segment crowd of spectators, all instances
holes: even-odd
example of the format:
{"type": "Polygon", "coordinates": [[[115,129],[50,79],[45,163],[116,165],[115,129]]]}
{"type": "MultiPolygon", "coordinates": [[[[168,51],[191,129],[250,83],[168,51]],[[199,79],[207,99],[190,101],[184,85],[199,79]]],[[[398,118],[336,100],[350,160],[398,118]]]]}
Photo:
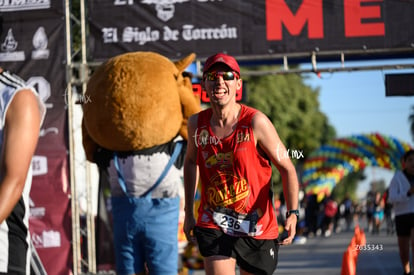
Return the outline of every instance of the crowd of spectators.
{"type": "MultiPolygon", "coordinates": [[[[388,189],[383,192],[370,190],[367,194],[365,198],[357,200],[352,198],[348,193],[343,198],[338,199],[333,195],[319,199],[317,195],[305,195],[302,193],[300,197],[300,214],[297,226],[297,236],[296,241],[300,243],[306,242],[306,238],[319,237],[329,237],[333,234],[345,231],[353,231],[356,225],[365,225],[365,232],[372,234],[380,234],[382,227],[388,236],[395,233],[394,224],[394,217],[392,209],[392,204],[388,202],[388,189]]],[[[285,210],[283,195],[279,193],[276,206],[278,214],[281,233],[283,233],[284,216],[285,210]]]]}

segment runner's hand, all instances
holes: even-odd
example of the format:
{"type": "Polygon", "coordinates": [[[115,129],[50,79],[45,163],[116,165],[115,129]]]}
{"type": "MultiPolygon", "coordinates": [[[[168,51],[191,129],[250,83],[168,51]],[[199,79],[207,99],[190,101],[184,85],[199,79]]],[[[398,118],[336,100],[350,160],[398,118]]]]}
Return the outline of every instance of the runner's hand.
{"type": "Polygon", "coordinates": [[[194,215],[188,214],[186,212],[185,216],[183,228],[185,235],[187,239],[190,243],[195,244],[197,243],[193,231],[194,228],[196,223],[195,220],[194,215]]]}
{"type": "Polygon", "coordinates": [[[295,238],[296,232],[297,216],[295,215],[290,215],[287,219],[285,225],[285,229],[288,233],[288,237],[282,240],[280,244],[283,245],[287,245],[292,243],[294,236],[295,238]]]}

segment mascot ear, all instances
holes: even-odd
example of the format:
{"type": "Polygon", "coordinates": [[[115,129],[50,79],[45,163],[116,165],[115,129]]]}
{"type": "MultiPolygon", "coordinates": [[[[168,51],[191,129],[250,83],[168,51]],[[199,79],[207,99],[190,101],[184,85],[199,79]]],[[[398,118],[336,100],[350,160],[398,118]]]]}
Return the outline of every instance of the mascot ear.
{"type": "Polygon", "coordinates": [[[201,109],[200,102],[200,98],[193,93],[191,78],[189,74],[184,74],[183,72],[195,59],[195,54],[193,53],[186,57],[174,63],[179,71],[183,75],[180,77],[181,81],[178,81],[178,89],[182,110],[183,115],[183,119],[181,127],[178,133],[186,140],[188,140],[187,123],[189,117],[194,114],[199,112],[201,109]]]}
{"type": "Polygon", "coordinates": [[[196,56],[193,52],[182,59],[178,61],[174,62],[175,65],[180,72],[183,72],[195,59],[196,56]]]}

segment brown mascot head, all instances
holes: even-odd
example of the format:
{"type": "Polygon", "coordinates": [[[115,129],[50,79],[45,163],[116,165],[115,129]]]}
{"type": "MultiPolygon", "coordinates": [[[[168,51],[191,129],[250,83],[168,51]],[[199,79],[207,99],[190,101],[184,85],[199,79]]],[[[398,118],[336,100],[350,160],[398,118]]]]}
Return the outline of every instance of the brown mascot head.
{"type": "Polygon", "coordinates": [[[134,151],[149,148],[169,142],[179,134],[187,140],[187,118],[200,110],[200,102],[193,94],[190,76],[183,74],[184,69],[194,61],[195,55],[191,54],[179,61],[173,62],[161,55],[153,52],[132,52],[113,57],[98,67],[89,80],[85,96],[89,101],[83,105],[83,120],[82,124],[83,136],[83,144],[88,161],[94,161],[93,156],[96,150],[100,147],[113,151],[134,151]]]}

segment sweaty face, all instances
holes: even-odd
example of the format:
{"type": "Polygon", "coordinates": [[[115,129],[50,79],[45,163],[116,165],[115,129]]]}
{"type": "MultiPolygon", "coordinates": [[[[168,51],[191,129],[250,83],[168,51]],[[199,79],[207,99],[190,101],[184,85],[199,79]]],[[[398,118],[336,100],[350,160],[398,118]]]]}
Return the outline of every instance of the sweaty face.
{"type": "Polygon", "coordinates": [[[236,91],[241,85],[241,80],[239,77],[239,75],[230,68],[224,64],[219,63],[219,64],[213,66],[208,72],[204,74],[202,82],[205,90],[206,90],[210,99],[211,103],[215,104],[224,105],[233,100],[235,100],[236,91]]]}

